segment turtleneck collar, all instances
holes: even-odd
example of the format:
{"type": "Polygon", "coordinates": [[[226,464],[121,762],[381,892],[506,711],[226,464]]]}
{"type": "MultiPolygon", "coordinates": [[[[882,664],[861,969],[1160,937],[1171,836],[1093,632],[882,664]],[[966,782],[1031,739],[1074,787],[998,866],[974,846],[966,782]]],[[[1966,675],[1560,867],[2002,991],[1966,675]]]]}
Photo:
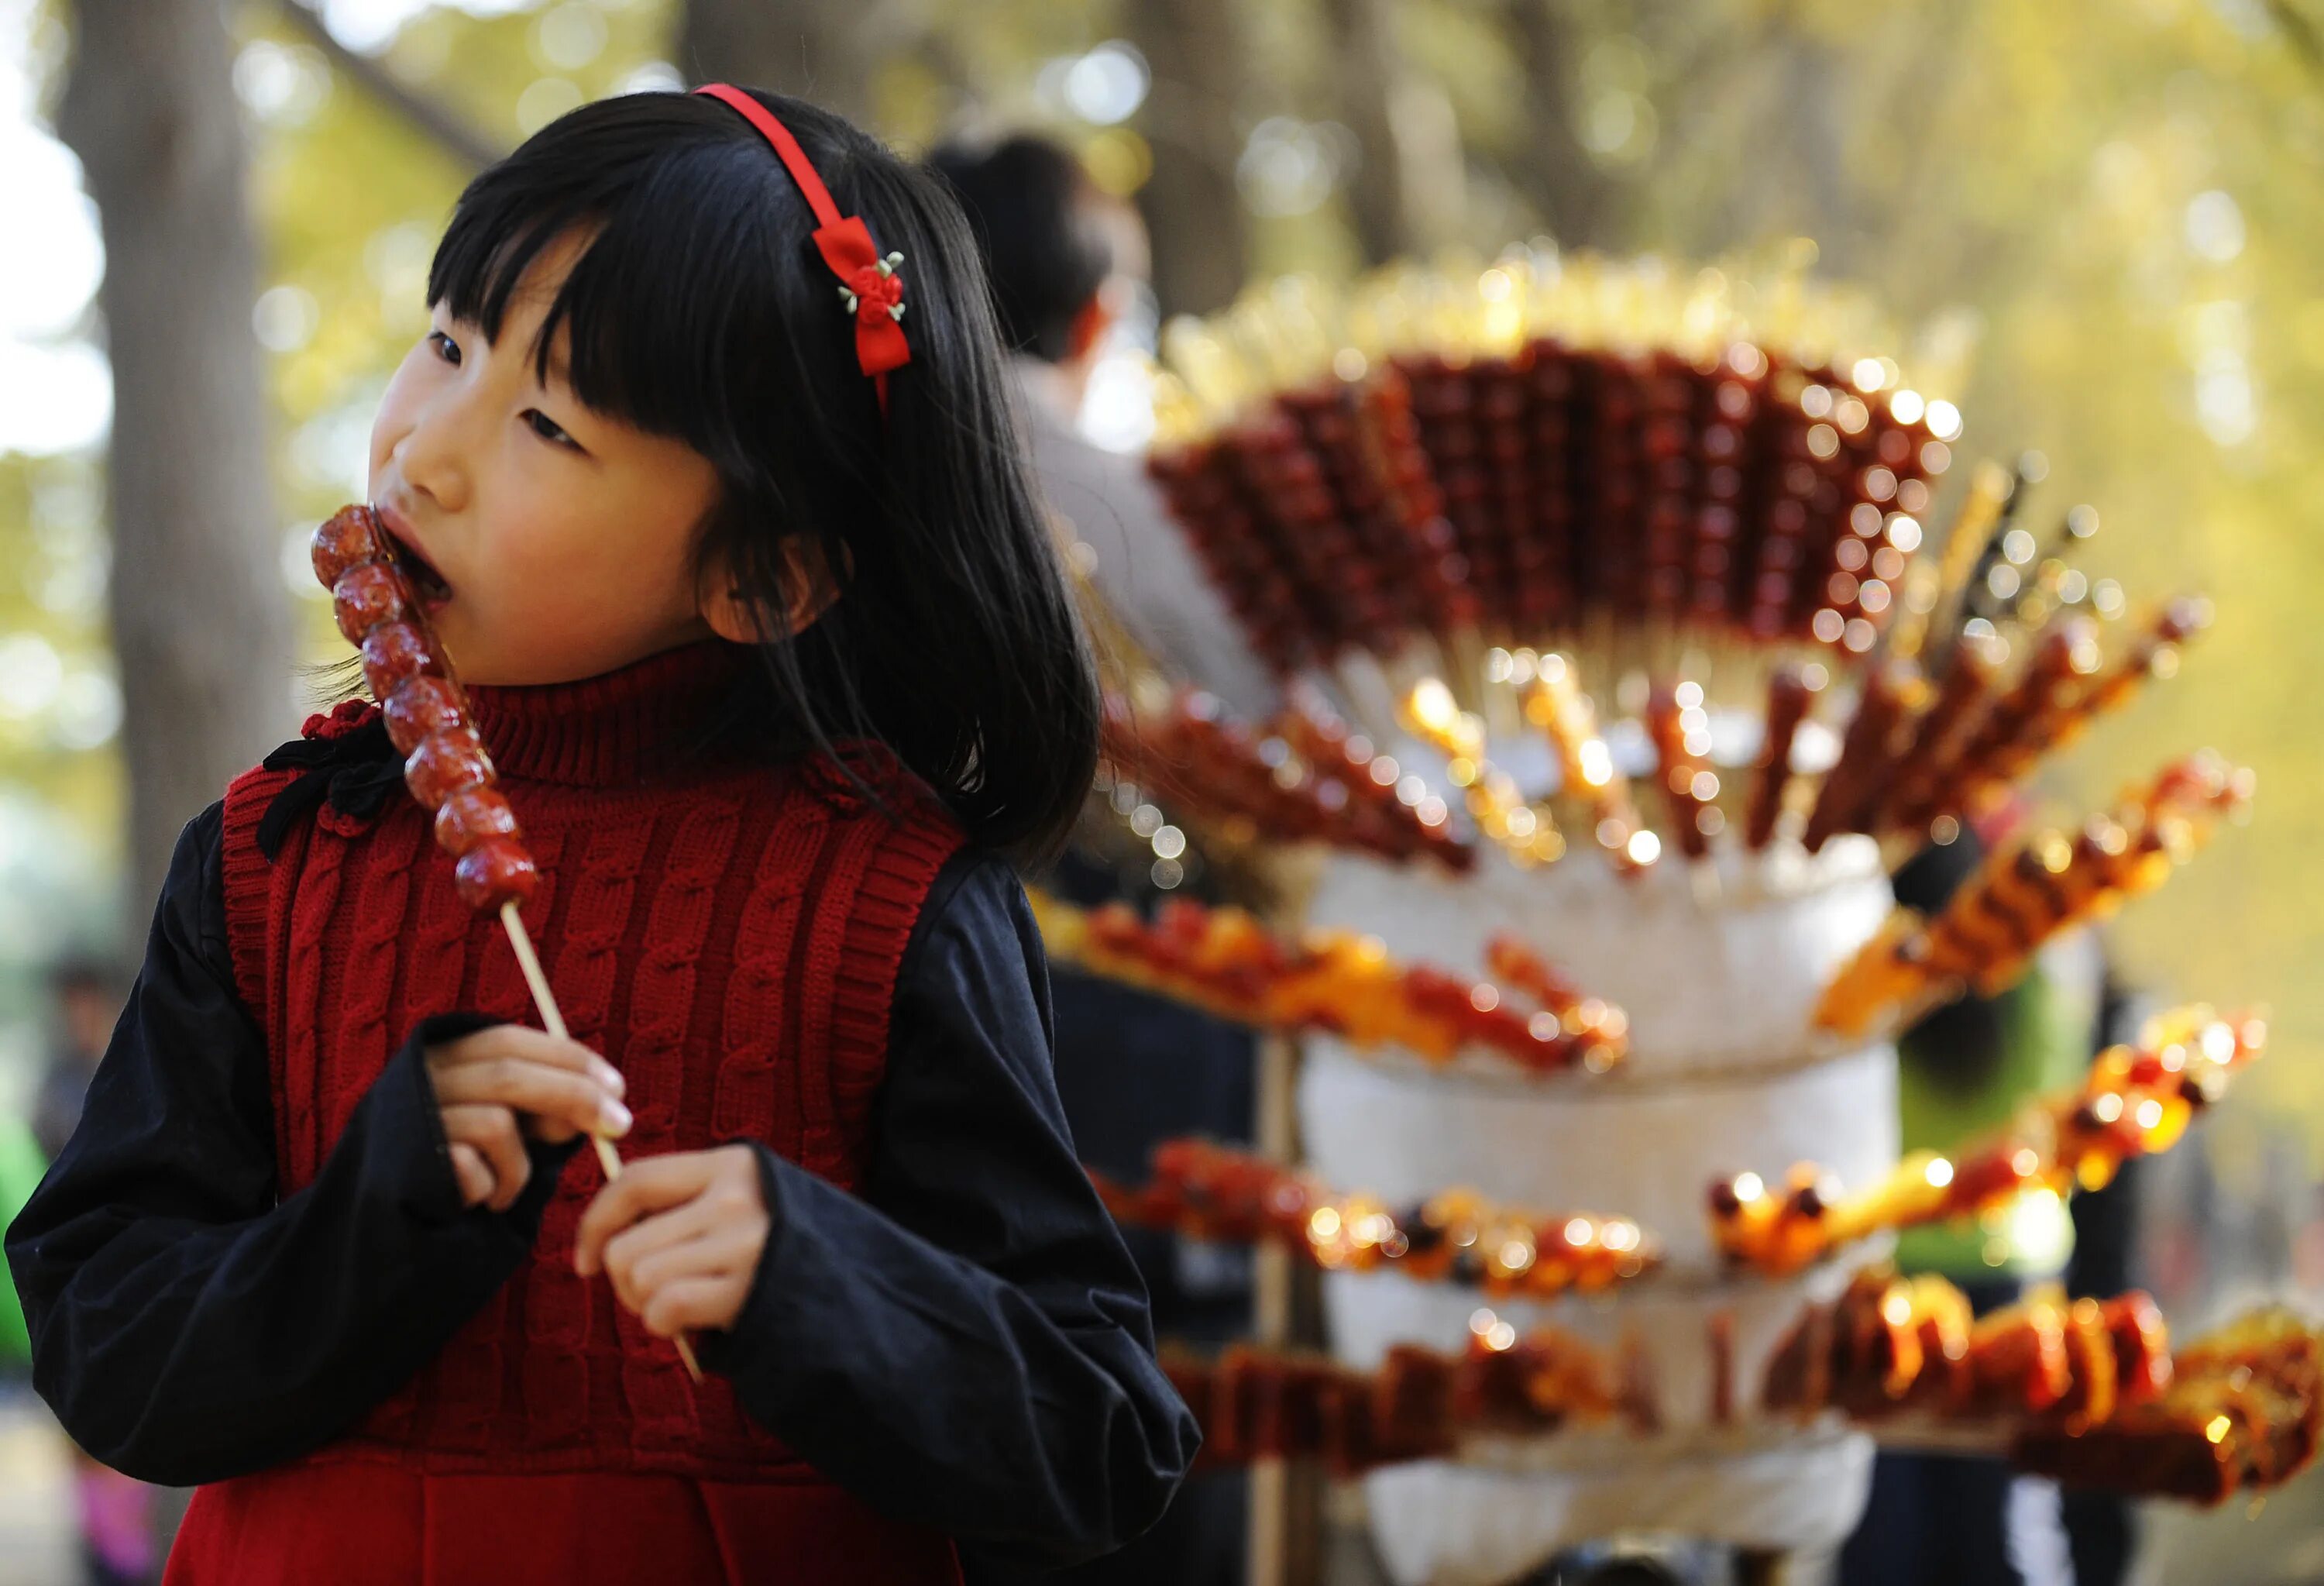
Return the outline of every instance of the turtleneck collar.
{"type": "Polygon", "coordinates": [[[612,672],[579,681],[531,686],[472,686],[468,688],[476,724],[497,768],[507,777],[576,786],[615,787],[652,780],[669,772],[677,760],[700,751],[700,733],[712,725],[718,707],[729,700],[751,661],[750,648],[714,638],[658,653],[612,672]]]}

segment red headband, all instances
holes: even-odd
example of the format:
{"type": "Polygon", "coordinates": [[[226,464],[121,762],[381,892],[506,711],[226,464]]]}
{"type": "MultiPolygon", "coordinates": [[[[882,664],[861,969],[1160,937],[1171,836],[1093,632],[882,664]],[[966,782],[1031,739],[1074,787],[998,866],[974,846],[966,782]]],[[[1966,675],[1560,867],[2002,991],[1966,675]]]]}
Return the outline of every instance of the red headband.
{"type": "Polygon", "coordinates": [[[901,253],[880,254],[864,222],[858,216],[841,217],[835,201],[796,139],[784,124],[748,93],[723,82],[701,86],[694,92],[715,97],[739,113],[767,139],[799,188],[819,224],[813,236],[824,261],[838,279],[841,301],[855,319],[857,354],[862,372],[872,379],[883,416],[887,408],[887,373],[910,362],[910,348],[901,328],[903,283],[895,268],[904,263],[901,253]]]}

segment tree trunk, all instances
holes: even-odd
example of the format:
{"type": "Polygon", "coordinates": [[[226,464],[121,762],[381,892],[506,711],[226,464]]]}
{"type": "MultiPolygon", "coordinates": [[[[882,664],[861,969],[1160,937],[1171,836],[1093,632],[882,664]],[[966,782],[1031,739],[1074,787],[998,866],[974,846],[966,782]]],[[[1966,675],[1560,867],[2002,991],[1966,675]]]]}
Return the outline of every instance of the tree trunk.
{"type": "Polygon", "coordinates": [[[890,37],[898,6],[870,0],[687,0],[680,24],[677,62],[691,81],[728,80],[807,99],[870,130],[874,126],[871,88],[873,66],[897,41],[890,37]]]}
{"type": "Polygon", "coordinates": [[[1231,301],[1242,286],[1248,266],[1248,226],[1235,177],[1243,134],[1240,113],[1243,76],[1241,46],[1230,0],[1130,0],[1127,14],[1130,33],[1149,64],[1152,85],[1140,122],[1155,154],[1153,173],[1139,193],[1139,205],[1151,236],[1155,291],[1165,314],[1211,312],[1231,301]]]}
{"type": "Polygon", "coordinates": [[[1554,237],[1563,246],[1610,249],[1621,246],[1614,184],[1592,160],[1579,135],[1581,107],[1577,101],[1580,32],[1561,0],[1515,0],[1512,21],[1516,51],[1526,78],[1526,147],[1517,173],[1554,237]]]}
{"type": "Polygon", "coordinates": [[[157,894],[181,825],[220,795],[227,780],[282,738],[290,725],[289,612],[278,573],[278,524],[271,497],[260,366],[251,326],[257,266],[245,189],[245,152],[221,0],[81,0],[74,61],[59,118],[60,132],[79,155],[100,214],[108,264],[100,297],[115,392],[108,476],[114,553],[109,606],[124,697],[124,741],[129,784],[131,880],[140,902],[157,894]]]}
{"type": "Polygon", "coordinates": [[[1388,0],[1325,0],[1325,16],[1333,48],[1341,121],[1355,134],[1362,158],[1349,193],[1359,238],[1368,261],[1376,264],[1401,256],[1429,254],[1461,240],[1465,207],[1466,169],[1455,116],[1444,88],[1413,69],[1396,35],[1397,6],[1388,0]]]}

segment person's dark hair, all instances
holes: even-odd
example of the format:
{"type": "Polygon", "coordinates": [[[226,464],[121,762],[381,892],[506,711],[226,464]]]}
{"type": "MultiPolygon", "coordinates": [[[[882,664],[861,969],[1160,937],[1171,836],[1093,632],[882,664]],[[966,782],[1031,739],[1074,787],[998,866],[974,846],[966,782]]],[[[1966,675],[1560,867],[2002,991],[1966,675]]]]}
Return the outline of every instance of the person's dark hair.
{"type": "Polygon", "coordinates": [[[680,439],[715,466],[723,498],[702,529],[696,556],[772,614],[788,609],[788,542],[801,537],[837,583],[840,597],[800,635],[766,634],[768,725],[779,739],[830,752],[835,743],[877,741],[940,794],[975,839],[1029,860],[1055,850],[1085,797],[1095,768],[1100,707],[1089,651],[1018,443],[982,267],[966,222],[943,185],[837,116],[795,99],[755,94],[794,134],[844,214],[862,215],[881,251],[901,252],[910,364],[890,374],[886,420],[855,354],[853,319],[812,242],[812,212],[767,141],[732,108],[702,96],[645,93],[596,102],[560,117],[467,186],[433,260],[428,299],[496,337],[521,278],[546,244],[576,227],[591,235],[547,315],[536,353],[544,373],[558,330],[569,336],[569,383],[582,402],[650,432],[680,439]]]}
{"type": "Polygon", "coordinates": [[[125,978],[115,960],[92,951],[79,950],[64,953],[49,964],[45,978],[51,994],[59,997],[78,993],[114,995],[124,990],[125,978]]]}
{"type": "Polygon", "coordinates": [[[1004,334],[1011,347],[1055,364],[1069,355],[1073,322],[1100,290],[1112,266],[1111,249],[1095,205],[1096,191],[1073,153],[1044,139],[1023,134],[986,148],[950,143],[931,153],[927,163],[951,185],[983,247],[1004,334]]]}

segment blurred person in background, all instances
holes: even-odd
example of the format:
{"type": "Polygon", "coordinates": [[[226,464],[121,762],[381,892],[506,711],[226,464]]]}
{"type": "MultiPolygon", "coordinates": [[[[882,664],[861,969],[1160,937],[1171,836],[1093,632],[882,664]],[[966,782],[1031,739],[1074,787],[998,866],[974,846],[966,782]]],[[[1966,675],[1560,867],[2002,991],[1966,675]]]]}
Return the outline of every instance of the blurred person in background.
{"type": "Polygon", "coordinates": [[[1134,207],[1098,189],[1070,151],[1039,137],[1021,134],[991,144],[949,143],[932,153],[928,163],[954,187],[984,250],[1038,481],[1077,573],[1088,578],[1133,646],[1173,678],[1195,683],[1245,717],[1264,715],[1274,702],[1276,688],[1144,473],[1143,458],[1099,446],[1083,428],[1083,415],[1095,373],[1121,346],[1128,318],[1149,298],[1148,237],[1134,207]]]}
{"type": "MultiPolygon", "coordinates": [[[[1898,1039],[1902,1148],[1946,1152],[2006,1124],[2029,1098],[2076,1082],[2096,1047],[2105,968],[2096,936],[2084,931],[2052,943],[2017,985],[1996,997],[1964,996],[1928,1014],[1898,1039]]],[[[1998,1458],[1883,1452],[1877,1458],[1868,1508],[1840,1554],[1840,1586],[2065,1586],[2075,1579],[2058,1490],[2051,1483],[2018,1477],[1998,1458]]],[[[1935,1273],[1960,1286],[1979,1315],[2017,1301],[2029,1285],[2060,1278],[2073,1246],[2069,1208],[2055,1195],[2038,1192],[2023,1197],[2006,1214],[1908,1231],[1898,1240],[1896,1262],[1907,1273],[1935,1273]]],[[[1895,874],[1894,890],[1900,905],[1932,914],[1973,873],[2010,822],[2004,817],[1923,850],[1895,874]]]]}
{"type": "MultiPolygon", "coordinates": [[[[954,187],[984,249],[1038,484],[1075,569],[1095,587],[1109,619],[1134,650],[1248,714],[1264,712],[1274,688],[1144,475],[1140,459],[1100,447],[1084,432],[1080,418],[1093,374],[1116,343],[1120,321],[1145,294],[1146,238],[1134,210],[1094,187],[1072,152],[1038,137],[1019,134],[993,143],[945,145],[928,162],[954,187]]],[[[1113,982],[1054,967],[1056,1084],[1084,1162],[1127,1183],[1142,1182],[1155,1144],[1186,1133],[1248,1142],[1253,1129],[1253,1040],[1248,1032],[1113,982]]],[[[1120,1553],[1051,1579],[1121,1586],[1241,1580],[1246,1508],[1240,1474],[1224,1471],[1189,1479],[1160,1525],[1120,1553]]],[[[1123,1230],[1148,1283],[1158,1337],[1213,1346],[1247,1332],[1251,1301],[1249,1254],[1136,1229],[1123,1230]]],[[[1168,890],[1157,885],[1155,857],[1108,812],[1095,812],[1046,885],[1084,907],[1119,898],[1149,912],[1168,890]]]]}
{"type": "MultiPolygon", "coordinates": [[[[79,1122],[88,1090],[103,1056],[125,996],[125,983],[111,964],[96,956],[73,954],[59,960],[47,975],[52,1020],[51,1050],[35,1100],[31,1129],[35,1164],[21,1185],[11,1173],[4,1185],[5,1218],[12,1222],[36,1185],[43,1166],[60,1154],[79,1122]]],[[[71,1457],[83,1579],[90,1586],[126,1586],[157,1581],[180,1506],[167,1490],[148,1486],[101,1464],[76,1447],[71,1457]]],[[[31,1352],[19,1298],[9,1285],[6,1303],[27,1360],[31,1352]]]]}
{"type": "Polygon", "coordinates": [[[88,1085],[104,1054],[125,994],[125,986],[109,964],[91,955],[71,954],[59,960],[48,973],[48,989],[53,1020],[51,1052],[35,1102],[33,1130],[44,1158],[54,1160],[79,1121],[88,1085]]]}

